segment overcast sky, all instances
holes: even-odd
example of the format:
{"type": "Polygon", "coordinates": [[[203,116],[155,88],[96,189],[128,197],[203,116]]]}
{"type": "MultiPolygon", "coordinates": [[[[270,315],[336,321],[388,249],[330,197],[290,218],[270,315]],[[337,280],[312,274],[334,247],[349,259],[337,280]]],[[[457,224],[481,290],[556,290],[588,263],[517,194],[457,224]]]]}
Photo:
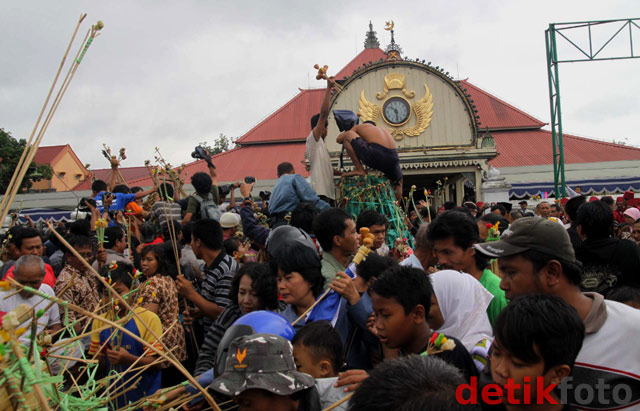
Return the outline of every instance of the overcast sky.
{"type": "MultiPolygon", "coordinates": [[[[499,97],[545,122],[550,122],[544,36],[548,23],[638,17],[638,1],[513,1],[435,1],[409,2],[387,1],[345,2],[267,1],[151,1],[3,1],[0,17],[0,126],[17,138],[28,138],[80,13],[89,13],[82,30],[99,19],[105,23],[104,30],[89,49],[41,145],[70,144],[81,160],[95,168],[109,167],[100,152],[103,142],[115,149],[126,147],[129,158],[122,166],[140,166],[146,158],[152,160],[154,145],[175,165],[190,160],[190,152],[199,141],[213,141],[221,133],[233,138],[239,137],[295,95],[299,88],[323,86],[315,78],[314,63],[329,64],[329,74],[335,73],[361,51],[370,19],[384,49],[390,38],[383,28],[385,20],[395,20],[397,41],[407,57],[425,59],[499,97]]],[[[564,129],[567,133],[640,145],[637,121],[640,110],[640,60],[564,64],[560,69],[564,129]]],[[[640,56],[640,30],[635,30],[635,53],[640,56]]],[[[597,42],[601,43],[611,28],[606,33],[593,31],[597,42]]],[[[621,39],[612,52],[622,51],[628,43],[621,39]]],[[[567,57],[577,55],[565,47],[560,54],[567,57]]],[[[75,47],[80,47],[81,32],[75,47]]]]}

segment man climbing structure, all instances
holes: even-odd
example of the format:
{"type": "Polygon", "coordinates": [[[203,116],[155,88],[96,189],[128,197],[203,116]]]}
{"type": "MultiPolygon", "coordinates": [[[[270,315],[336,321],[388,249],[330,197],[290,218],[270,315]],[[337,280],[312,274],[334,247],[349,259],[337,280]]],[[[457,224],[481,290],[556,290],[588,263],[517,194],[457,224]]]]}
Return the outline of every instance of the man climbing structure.
{"type": "Polygon", "coordinates": [[[397,150],[397,146],[392,136],[386,129],[377,126],[372,122],[368,121],[360,125],[355,125],[350,129],[341,133],[337,138],[338,144],[343,144],[355,167],[353,171],[343,174],[344,177],[359,175],[367,175],[362,164],[364,164],[371,168],[381,171],[391,182],[394,188],[395,194],[398,201],[402,198],[402,188],[403,174],[400,168],[397,150]]]}

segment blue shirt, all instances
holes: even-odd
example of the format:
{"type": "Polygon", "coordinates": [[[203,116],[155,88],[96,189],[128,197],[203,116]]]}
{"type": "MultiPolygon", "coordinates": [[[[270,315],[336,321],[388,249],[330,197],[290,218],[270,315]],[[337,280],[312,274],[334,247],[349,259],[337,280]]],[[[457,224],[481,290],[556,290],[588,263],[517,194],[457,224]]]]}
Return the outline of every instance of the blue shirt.
{"type": "MultiPolygon", "coordinates": [[[[110,211],[123,211],[128,203],[135,200],[135,194],[112,193],[113,198],[114,197],[110,207],[109,208],[110,211]]],[[[103,198],[104,190],[94,197],[94,199],[96,202],[97,208],[101,213],[104,212],[103,198]]]]}
{"type": "Polygon", "coordinates": [[[320,199],[309,183],[301,176],[297,174],[285,174],[280,177],[272,190],[271,199],[268,208],[271,215],[290,212],[301,202],[310,202],[314,204],[319,211],[329,207],[329,204],[320,199]]]}

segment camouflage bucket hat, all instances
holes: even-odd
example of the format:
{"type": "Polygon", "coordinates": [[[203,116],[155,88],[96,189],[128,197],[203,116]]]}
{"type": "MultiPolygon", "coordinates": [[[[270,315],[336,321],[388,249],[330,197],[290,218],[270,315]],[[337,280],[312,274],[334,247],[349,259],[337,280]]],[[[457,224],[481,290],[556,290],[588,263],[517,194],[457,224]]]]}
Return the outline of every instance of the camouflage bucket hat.
{"type": "Polygon", "coordinates": [[[288,340],[273,334],[260,333],[239,337],[231,342],[225,368],[225,372],[214,380],[210,387],[219,393],[230,396],[236,396],[249,389],[262,389],[278,395],[286,396],[313,386],[315,382],[313,377],[297,371],[293,357],[291,344],[288,340]]]}

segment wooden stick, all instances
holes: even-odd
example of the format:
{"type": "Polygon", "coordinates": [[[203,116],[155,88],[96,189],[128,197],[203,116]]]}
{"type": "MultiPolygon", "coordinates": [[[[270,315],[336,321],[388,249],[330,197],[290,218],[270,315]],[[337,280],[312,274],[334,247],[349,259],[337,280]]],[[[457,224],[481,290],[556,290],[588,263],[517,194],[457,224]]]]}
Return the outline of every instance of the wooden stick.
{"type": "Polygon", "coordinates": [[[329,411],[334,409],[341,405],[347,401],[350,400],[354,393],[353,392],[348,395],[344,397],[338,401],[334,403],[330,406],[324,409],[323,411],[329,411]]]}
{"type": "MultiPolygon", "coordinates": [[[[136,388],[137,384],[139,383],[142,378],[143,377],[139,377],[132,385],[120,392],[116,395],[105,398],[105,403],[110,403],[117,398],[136,388]]],[[[118,405],[119,400],[117,403],[116,401],[116,407],[115,409],[119,410],[120,408],[118,405]]],[[[93,409],[96,407],[92,407],[88,411],[93,409]]]]}
{"type": "Polygon", "coordinates": [[[24,167],[24,162],[32,141],[50,99],[71,47],[74,41],[80,26],[82,22],[87,15],[84,12],[80,17],[67,47],[53,81],[35,124],[28,141],[18,162],[14,173],[0,205],[0,221],[3,221],[10,206],[13,201],[15,194],[11,195],[20,186],[21,180],[17,183],[17,177],[21,168],[24,167]]]}
{"type": "MultiPolygon", "coordinates": [[[[128,368],[118,374],[125,375],[145,356],[146,356],[149,350],[145,349],[143,353],[130,364],[128,368]]],[[[177,322],[177,319],[173,324],[164,331],[160,338],[163,338],[166,334],[177,322]]],[[[122,386],[123,385],[130,380],[136,376],[140,373],[146,370],[144,366],[141,370],[132,377],[129,377],[127,381],[123,382],[122,386]]],[[[119,381],[114,381],[105,391],[107,392],[119,381]]]]}
{"type": "Polygon", "coordinates": [[[301,320],[306,317],[307,314],[314,308],[328,295],[331,290],[329,287],[308,309],[293,322],[290,324],[293,326],[299,322],[301,320]]]}
{"type": "Polygon", "coordinates": [[[88,359],[78,358],[67,356],[56,355],[52,354],[48,354],[47,357],[65,360],[81,362],[92,364],[97,363],[100,361],[96,360],[88,359]]]}
{"type": "MultiPolygon", "coordinates": [[[[43,410],[48,411],[50,410],[48,403],[41,388],[38,384],[32,384],[33,391],[39,403],[43,410]]],[[[18,360],[24,358],[22,351],[15,339],[11,338],[9,342],[11,349],[18,360]]]]}
{"type": "MultiPolygon", "coordinates": [[[[209,405],[216,411],[221,411],[212,397],[182,365],[175,357],[171,355],[169,350],[152,329],[147,328],[153,337],[162,345],[163,349],[167,351],[166,355],[137,336],[122,326],[121,331],[125,332],[144,345],[151,348],[153,352],[161,356],[166,356],[166,359],[180,371],[188,379],[190,383],[200,391],[209,405]]],[[[65,238],[60,235],[57,231],[53,230],[54,234],[67,249],[71,251],[77,258],[83,262],[105,287],[115,295],[118,294],[107,281],[95,271],[91,265],[67,242],[65,238]]],[[[79,309],[83,311],[93,318],[97,318],[101,321],[109,323],[118,328],[121,328],[116,324],[76,306],[79,309]]],[[[127,301],[122,300],[123,304],[142,324],[146,325],[132,308],[127,301]]],[[[52,229],[52,224],[48,222],[49,229],[52,229]]],[[[67,304],[70,309],[73,304],[67,304]]]]}

